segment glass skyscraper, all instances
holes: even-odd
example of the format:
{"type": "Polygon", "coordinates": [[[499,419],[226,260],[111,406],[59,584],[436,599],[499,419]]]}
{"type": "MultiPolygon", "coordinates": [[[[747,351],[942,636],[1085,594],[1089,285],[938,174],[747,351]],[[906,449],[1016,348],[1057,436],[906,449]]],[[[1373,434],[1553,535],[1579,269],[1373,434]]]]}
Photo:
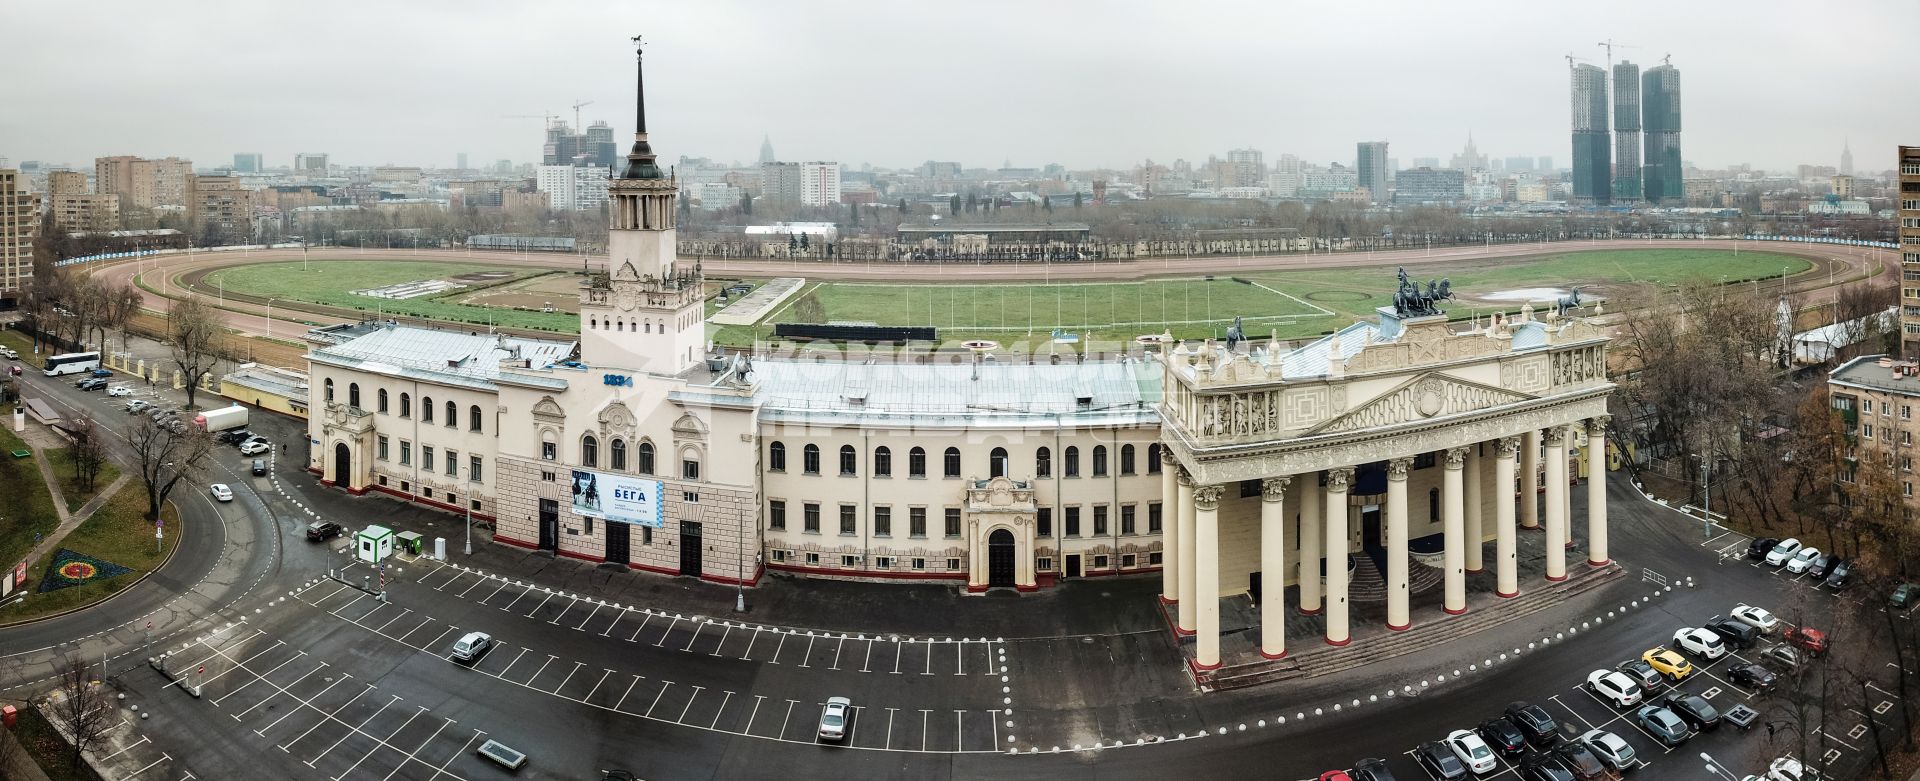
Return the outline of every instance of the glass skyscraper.
{"type": "Polygon", "coordinates": [[[1642,141],[1641,71],[1638,65],[1627,60],[1613,65],[1613,164],[1612,196],[1615,203],[1631,203],[1643,198],[1641,145],[1642,141]]]}
{"type": "Polygon", "coordinates": [[[1574,65],[1571,70],[1572,107],[1573,196],[1575,200],[1599,204],[1609,204],[1612,195],[1611,174],[1611,147],[1608,123],[1609,107],[1607,81],[1608,75],[1604,69],[1590,64],[1574,65]]]}
{"type": "Polygon", "coordinates": [[[1670,65],[1664,64],[1647,70],[1643,75],[1641,95],[1643,106],[1644,132],[1644,189],[1646,200],[1658,203],[1676,202],[1684,200],[1684,176],[1681,148],[1682,117],[1680,72],[1670,65]]]}

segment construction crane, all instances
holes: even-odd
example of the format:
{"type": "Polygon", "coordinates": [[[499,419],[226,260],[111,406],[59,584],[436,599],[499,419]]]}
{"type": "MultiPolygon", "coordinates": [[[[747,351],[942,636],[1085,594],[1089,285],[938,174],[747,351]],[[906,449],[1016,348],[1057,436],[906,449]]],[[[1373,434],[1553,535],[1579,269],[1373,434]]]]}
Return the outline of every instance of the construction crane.
{"type": "Polygon", "coordinates": [[[1671,55],[1666,53],[1661,59],[1664,65],[1670,67],[1670,61],[1671,55]]]}
{"type": "Polygon", "coordinates": [[[583,102],[575,102],[572,106],[576,114],[576,120],[574,128],[574,132],[579,133],[584,133],[584,127],[581,122],[580,109],[585,106],[590,105],[595,101],[585,101],[583,102]]]}
{"type": "Polygon", "coordinates": [[[1570,72],[1574,67],[1574,61],[1585,62],[1590,62],[1590,59],[1577,57],[1571,54],[1569,54],[1564,56],[1568,61],[1570,72]]]}
{"type": "Polygon", "coordinates": [[[1609,70],[1611,70],[1613,59],[1613,48],[1639,48],[1636,46],[1616,43],[1610,38],[1596,44],[1607,50],[1607,58],[1609,70]]]}

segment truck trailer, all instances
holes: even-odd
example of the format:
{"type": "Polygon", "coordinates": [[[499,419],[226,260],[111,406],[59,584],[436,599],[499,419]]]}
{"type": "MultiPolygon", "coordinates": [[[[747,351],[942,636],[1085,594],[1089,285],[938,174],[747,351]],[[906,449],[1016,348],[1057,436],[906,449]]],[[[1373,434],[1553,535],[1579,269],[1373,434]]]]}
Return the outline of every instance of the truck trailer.
{"type": "Polygon", "coordinates": [[[246,407],[236,404],[226,408],[206,411],[195,416],[194,423],[197,428],[209,433],[244,427],[248,422],[248,411],[246,407]]]}

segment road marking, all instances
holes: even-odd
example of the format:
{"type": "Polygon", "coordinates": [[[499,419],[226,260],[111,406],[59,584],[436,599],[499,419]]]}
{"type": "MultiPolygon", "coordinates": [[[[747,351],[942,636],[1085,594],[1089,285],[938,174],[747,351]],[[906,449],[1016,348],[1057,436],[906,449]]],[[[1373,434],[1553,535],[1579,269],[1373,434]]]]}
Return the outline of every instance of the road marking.
{"type": "Polygon", "coordinates": [[[715,651],[709,655],[716,657],[722,656],[720,652],[729,636],[732,626],[730,622],[723,624],[723,635],[716,647],[715,651]]]}
{"type": "Polygon", "coordinates": [[[781,730],[778,736],[779,740],[786,740],[785,733],[787,726],[790,721],[792,710],[797,701],[788,698],[788,708],[782,723],[781,730]]]}
{"type": "Polygon", "coordinates": [[[405,638],[410,636],[413,632],[417,631],[421,628],[435,622],[429,617],[405,634],[402,635],[395,640],[405,645],[405,638]]]}
{"type": "Polygon", "coordinates": [[[717,730],[717,723],[724,711],[730,701],[731,696],[733,692],[725,690],[722,704],[716,713],[714,719],[709,725],[709,730],[717,730]]]}
{"type": "Polygon", "coordinates": [[[887,738],[884,750],[891,750],[891,737],[894,721],[895,714],[898,709],[889,707],[886,709],[888,713],[888,717],[887,738]]]}
{"type": "Polygon", "coordinates": [[[613,671],[609,668],[603,668],[604,672],[602,678],[598,680],[594,686],[582,700],[590,700],[592,696],[596,693],[598,689],[611,674],[613,671]]]}
{"type": "Polygon", "coordinates": [[[843,737],[849,744],[858,739],[857,732],[857,724],[859,715],[863,706],[851,706],[852,714],[843,737]]]}
{"type": "MultiPolygon", "coordinates": [[[[319,666],[298,678],[289,687],[282,687],[269,681],[269,685],[280,689],[284,692],[304,681],[307,677],[328,667],[329,663],[322,661],[319,666]]],[[[235,720],[240,721],[243,716],[262,705],[272,700],[272,696],[270,695],[245,711],[232,715],[235,720]]],[[[258,680],[265,680],[264,678],[256,676],[258,680]]]]}
{"type": "Polygon", "coordinates": [[[964,750],[963,735],[963,716],[966,711],[962,710],[956,710],[956,751],[964,750]]]}
{"type": "Polygon", "coordinates": [[[667,689],[675,683],[671,681],[663,681],[664,685],[649,708],[645,715],[651,717],[652,712],[657,706],[667,689]]]}
{"type": "Polygon", "coordinates": [[[839,669],[838,665],[845,641],[846,637],[843,633],[836,644],[836,648],[833,661],[830,669],[835,670],[839,669]]]}
{"type": "Polygon", "coordinates": [[[921,675],[932,675],[932,658],[935,645],[930,638],[924,645],[926,652],[926,668],[921,675]]]}
{"type": "Polygon", "coordinates": [[[132,749],[149,742],[149,738],[143,734],[139,740],[111,753],[100,757],[101,760],[106,760],[132,749]]]}
{"type": "Polygon", "coordinates": [[[660,639],[655,643],[656,647],[663,647],[664,642],[681,619],[678,615],[671,622],[669,626],[665,631],[660,639]]]}
{"type": "Polygon", "coordinates": [[[462,756],[486,733],[476,729],[474,735],[460,749],[450,756],[440,765],[436,769],[433,779],[437,780],[440,774],[452,775],[444,770],[453,760],[462,756]]]}
{"type": "Polygon", "coordinates": [[[923,736],[922,745],[920,750],[924,752],[927,748],[928,733],[929,729],[930,710],[924,709],[919,710],[923,715],[923,736]]]}
{"type": "MultiPolygon", "coordinates": [[[[410,716],[398,727],[383,739],[375,739],[382,743],[388,743],[403,730],[416,718],[427,711],[426,707],[420,706],[416,713],[410,716]]],[[[340,774],[332,777],[330,781],[339,781],[347,775],[353,772],[362,763],[374,753],[369,751],[356,760],[352,765],[340,774]]]]}
{"type": "MultiPolygon", "coordinates": [[[[524,617],[532,618],[555,595],[551,592],[546,593],[548,594],[524,617]]],[[[513,603],[501,608],[504,611],[508,611],[516,603],[520,597],[516,597],[513,603]]],[[[528,588],[521,596],[531,592],[531,588],[528,588]]]]}
{"type": "MultiPolygon", "coordinates": [[[[506,579],[501,577],[501,582],[496,591],[491,593],[485,598],[479,601],[481,604],[485,604],[507,587],[511,582],[506,579]]],[[[524,592],[519,596],[524,596],[524,592]]],[[[514,598],[517,602],[518,597],[514,598]]]]}
{"type": "Polygon", "coordinates": [[[529,649],[523,648],[520,653],[520,655],[515,657],[496,677],[504,679],[505,674],[527,653],[529,649]]]}
{"type": "MultiPolygon", "coordinates": [[[[596,616],[599,609],[605,605],[596,602],[595,606],[588,616],[578,626],[574,627],[576,631],[583,631],[585,626],[596,616]]],[[[553,623],[557,623],[558,619],[557,616],[553,623]]]]}
{"type": "Polygon", "coordinates": [[[553,693],[558,693],[571,678],[583,665],[583,662],[576,661],[576,665],[553,691],[553,693]]]}
{"type": "Polygon", "coordinates": [[[620,710],[621,706],[624,704],[624,700],[630,695],[633,689],[641,679],[641,676],[632,673],[633,680],[618,702],[615,705],[613,709],[616,712],[625,712],[620,710]]]}
{"type": "Polygon", "coordinates": [[[482,583],[486,582],[487,578],[478,578],[474,583],[470,585],[463,591],[456,595],[457,597],[464,598],[468,592],[482,583]]]}
{"type": "Polygon", "coordinates": [[[442,639],[448,634],[454,631],[457,627],[450,625],[443,632],[432,641],[426,644],[426,647],[434,647],[438,645],[441,639],[442,639]]]}
{"type": "Polygon", "coordinates": [[[775,653],[769,664],[777,665],[780,654],[784,646],[784,642],[788,635],[780,633],[778,630],[774,630],[780,639],[777,645],[775,653]]]}
{"type": "MultiPolygon", "coordinates": [[[[334,680],[312,697],[303,699],[291,693],[290,688],[284,692],[308,707],[312,708],[312,702],[329,691],[335,686],[352,678],[350,674],[342,673],[340,677],[334,680]]],[[[264,737],[264,732],[273,728],[286,718],[300,711],[298,707],[290,709],[272,722],[261,729],[255,730],[257,736],[264,737]]]]}
{"type": "Polygon", "coordinates": [[[742,730],[742,734],[751,734],[751,728],[760,706],[765,698],[761,695],[755,695],[755,703],[748,721],[742,730]]]}
{"type": "Polygon", "coordinates": [[[903,652],[903,644],[895,640],[896,650],[896,665],[891,674],[900,674],[900,669],[901,655],[903,652]]]}
{"type": "Polygon", "coordinates": [[[403,613],[389,620],[373,631],[384,634],[384,628],[400,618],[403,618],[407,615],[413,612],[410,608],[403,608],[403,613]]]}
{"type": "MultiPolygon", "coordinates": [[[[203,688],[207,684],[217,680],[248,662],[261,656],[284,645],[284,641],[276,640],[274,644],[242,660],[233,667],[230,667],[204,680],[197,682],[203,688]]],[[[305,655],[302,651],[300,655],[305,655]]],[[[298,654],[297,656],[292,658],[298,658],[298,654]]],[[[288,661],[292,661],[291,657],[288,661]]]]}
{"type": "Polygon", "coordinates": [[[674,721],[684,725],[686,716],[690,711],[692,705],[697,698],[703,687],[696,685],[692,687],[693,693],[688,702],[683,708],[683,711],[679,718],[674,721]]]}
{"type": "Polygon", "coordinates": [[[163,751],[161,759],[157,760],[122,778],[118,781],[128,781],[150,769],[172,759],[163,751]]]}
{"type": "Polygon", "coordinates": [[[809,667],[811,655],[811,651],[813,647],[815,639],[815,635],[810,632],[808,636],[808,641],[807,648],[803,655],[803,661],[799,666],[803,668],[809,667]]]}
{"type": "Polygon", "coordinates": [[[869,669],[873,647],[877,639],[867,639],[867,649],[861,672],[869,672],[869,669]]]}
{"type": "MultiPolygon", "coordinates": [[[[410,752],[406,756],[387,776],[383,777],[383,781],[389,781],[411,761],[417,761],[417,755],[419,750],[432,742],[446,727],[456,722],[448,717],[427,739],[410,752]]],[[[397,751],[398,747],[393,747],[397,751]]]]}
{"type": "Polygon", "coordinates": [[[964,652],[965,642],[964,638],[955,645],[956,655],[956,676],[964,676],[964,652]]]}
{"type": "Polygon", "coordinates": [[[638,634],[643,630],[652,617],[652,613],[646,613],[642,623],[628,639],[628,642],[634,642],[637,638],[638,634]]]}
{"type": "Polygon", "coordinates": [[[611,630],[626,616],[629,611],[625,610],[617,610],[613,620],[601,634],[604,637],[610,636],[611,630]]]}
{"type": "MultiPolygon", "coordinates": [[[[286,665],[305,656],[307,652],[299,651],[295,655],[263,673],[255,673],[255,678],[246,682],[239,687],[212,701],[215,706],[219,706],[223,701],[256,682],[271,674],[286,665]]],[[[244,663],[219,674],[224,675],[234,669],[243,669],[244,663]]]]}
{"type": "MultiPolygon", "coordinates": [[[[564,603],[561,611],[548,623],[557,625],[560,619],[569,612],[572,606],[579,601],[576,599],[571,599],[564,603]]],[[[535,609],[537,613],[538,608],[535,609]]]]}
{"type": "Polygon", "coordinates": [[[691,635],[688,643],[682,650],[685,652],[690,651],[704,627],[708,622],[697,622],[695,632],[691,635]]]}
{"type": "MultiPolygon", "coordinates": [[[[372,715],[365,719],[358,725],[351,727],[349,732],[344,734],[333,744],[311,759],[305,762],[310,768],[315,767],[315,763],[336,747],[348,737],[357,732],[368,722],[400,698],[395,694],[391,699],[372,715]]],[[[374,685],[369,683],[363,691],[328,715],[329,719],[337,720],[337,714],[356,701],[367,692],[375,689],[374,685]]],[[[303,739],[327,720],[323,719],[298,738],[281,747],[283,751],[303,739]]]]}
{"type": "Polygon", "coordinates": [[[750,654],[754,644],[757,640],[757,638],[761,631],[757,626],[750,637],[749,644],[740,658],[742,660],[749,660],[750,654]]]}
{"type": "Polygon", "coordinates": [[[531,689],[530,685],[557,657],[550,654],[546,662],[543,663],[533,676],[532,676],[525,682],[531,689]]]}

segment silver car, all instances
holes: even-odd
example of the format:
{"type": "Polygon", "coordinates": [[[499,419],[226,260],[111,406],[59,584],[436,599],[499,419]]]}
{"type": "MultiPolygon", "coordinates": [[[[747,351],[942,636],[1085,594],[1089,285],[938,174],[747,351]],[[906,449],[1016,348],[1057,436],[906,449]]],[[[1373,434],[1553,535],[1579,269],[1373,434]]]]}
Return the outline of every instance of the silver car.
{"type": "Polygon", "coordinates": [[[1633,747],[1617,735],[1604,730],[1595,729],[1583,734],[1580,739],[1602,762],[1615,771],[1623,772],[1637,765],[1638,761],[1633,747]]]}
{"type": "Polygon", "coordinates": [[[819,739],[825,741],[840,742],[844,740],[848,730],[851,707],[850,699],[843,697],[830,697],[826,702],[821,715],[818,731],[819,739]]]}
{"type": "Polygon", "coordinates": [[[470,632],[455,643],[450,654],[451,658],[458,661],[471,663],[484,654],[493,644],[491,637],[485,633],[477,632],[470,632]]]}

